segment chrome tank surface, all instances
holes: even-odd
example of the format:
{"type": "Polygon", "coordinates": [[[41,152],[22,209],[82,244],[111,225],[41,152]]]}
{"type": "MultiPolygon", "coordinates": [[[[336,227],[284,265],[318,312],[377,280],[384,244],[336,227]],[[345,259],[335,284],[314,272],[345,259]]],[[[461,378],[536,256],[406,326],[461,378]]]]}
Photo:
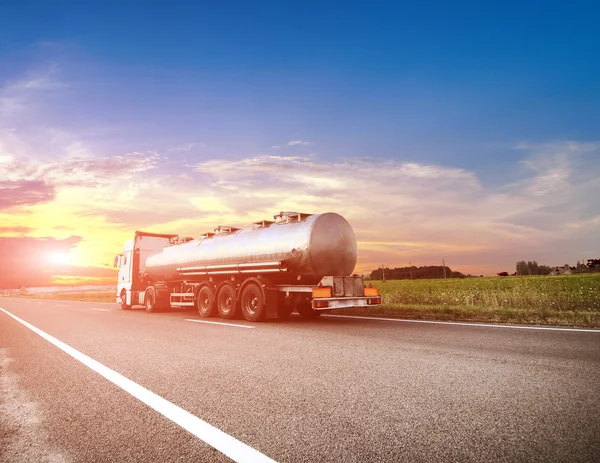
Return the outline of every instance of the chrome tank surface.
{"type": "Polygon", "coordinates": [[[230,233],[219,234],[169,246],[159,253],[147,258],[145,271],[150,281],[194,280],[207,275],[218,275],[276,273],[278,277],[288,280],[296,280],[299,275],[319,279],[325,275],[347,276],[352,274],[357,260],[357,247],[355,235],[349,223],[337,213],[324,213],[315,215],[301,216],[299,221],[292,214],[280,223],[268,223],[256,224],[254,228],[234,230],[230,233]]]}

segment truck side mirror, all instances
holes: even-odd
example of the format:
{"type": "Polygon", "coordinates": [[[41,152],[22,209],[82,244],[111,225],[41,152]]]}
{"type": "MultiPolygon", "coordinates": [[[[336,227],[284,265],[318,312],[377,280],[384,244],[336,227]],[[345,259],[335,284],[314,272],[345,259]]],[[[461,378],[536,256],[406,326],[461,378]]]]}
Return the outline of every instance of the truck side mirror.
{"type": "Polygon", "coordinates": [[[118,254],[116,257],[115,255],[113,267],[116,268],[120,267],[119,266],[119,263],[120,257],[118,254]]]}

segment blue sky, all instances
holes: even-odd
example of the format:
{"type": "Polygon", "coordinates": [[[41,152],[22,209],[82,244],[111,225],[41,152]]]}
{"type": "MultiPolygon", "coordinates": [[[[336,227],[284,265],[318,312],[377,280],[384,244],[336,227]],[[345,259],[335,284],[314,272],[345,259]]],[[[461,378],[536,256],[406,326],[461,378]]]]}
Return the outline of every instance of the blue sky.
{"type": "MultiPolygon", "coordinates": [[[[513,195],[529,181],[548,179],[548,172],[567,174],[569,187],[597,172],[600,119],[600,7],[592,2],[504,2],[491,5],[477,2],[114,2],[10,1],[0,2],[0,112],[0,127],[6,160],[20,157],[30,170],[82,156],[93,160],[135,153],[160,156],[146,176],[190,176],[189,182],[207,181],[225,202],[234,200],[218,189],[232,179],[208,172],[205,162],[254,160],[259,163],[273,155],[303,171],[292,157],[303,157],[330,169],[365,162],[399,170],[412,178],[415,171],[402,165],[432,166],[459,183],[461,169],[481,191],[473,197],[513,195]]],[[[596,230],[597,207],[577,202],[579,215],[565,217],[543,203],[527,217],[540,215],[538,228],[554,222],[590,223],[589,237],[596,230]]],[[[600,250],[591,237],[582,248],[565,247],[561,254],[545,259],[545,249],[556,248],[551,239],[533,256],[547,263],[600,250]]],[[[505,215],[489,219],[489,226],[522,223],[505,215]]],[[[369,186],[363,193],[380,188],[375,178],[357,178],[352,181],[369,186]]],[[[262,180],[238,178],[239,184],[260,188],[262,180]]],[[[150,227],[177,225],[166,219],[153,223],[138,224],[150,227]]],[[[485,265],[468,258],[458,266],[485,265]]],[[[34,181],[33,173],[18,180],[13,174],[10,181],[34,181]]],[[[402,219],[394,235],[402,242],[402,219]]],[[[30,233],[55,235],[55,228],[30,233]]],[[[407,260],[398,245],[398,262],[407,260]]],[[[496,249],[489,259],[498,259],[502,252],[496,249]]],[[[280,205],[266,202],[265,211],[280,205]]],[[[384,207],[377,217],[390,216],[384,207]]],[[[10,210],[15,218],[25,210],[10,210]]],[[[57,193],[65,186],[51,185],[57,193]]],[[[121,223],[127,231],[133,224],[121,223]]]]}

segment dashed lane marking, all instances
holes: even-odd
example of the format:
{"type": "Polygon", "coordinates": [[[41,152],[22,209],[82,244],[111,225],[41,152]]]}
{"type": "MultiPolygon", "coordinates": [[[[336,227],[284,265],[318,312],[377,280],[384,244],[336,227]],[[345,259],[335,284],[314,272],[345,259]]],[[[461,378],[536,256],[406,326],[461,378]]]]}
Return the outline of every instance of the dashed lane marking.
{"type": "Polygon", "coordinates": [[[202,323],[220,325],[235,327],[242,328],[255,328],[254,326],[235,324],[220,322],[207,321],[203,320],[191,319],[185,319],[186,321],[198,323],[202,323]]]}
{"type": "Polygon", "coordinates": [[[103,309],[97,308],[93,308],[91,310],[98,311],[107,312],[111,310],[109,309],[103,309]]]}
{"type": "Polygon", "coordinates": [[[600,330],[594,329],[563,328],[557,327],[524,326],[520,325],[493,324],[473,323],[468,323],[444,321],[414,320],[407,319],[385,318],[376,317],[356,316],[332,315],[324,315],[324,317],[331,318],[342,318],[367,320],[386,321],[410,323],[432,324],[445,325],[452,325],[476,327],[501,328],[514,329],[539,330],[550,331],[590,332],[600,333],[600,330]]]}
{"type": "Polygon", "coordinates": [[[153,409],[233,460],[237,462],[268,463],[275,463],[272,459],[188,412],[102,364],[9,312],[0,307],[1,311],[37,334],[89,368],[130,394],[153,409]]]}

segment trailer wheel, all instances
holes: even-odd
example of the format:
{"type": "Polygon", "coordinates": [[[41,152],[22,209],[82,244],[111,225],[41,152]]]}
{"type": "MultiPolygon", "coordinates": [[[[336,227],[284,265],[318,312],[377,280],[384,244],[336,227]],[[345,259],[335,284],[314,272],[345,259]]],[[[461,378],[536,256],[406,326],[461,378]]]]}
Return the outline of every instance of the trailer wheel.
{"type": "Polygon", "coordinates": [[[144,301],[145,303],[146,311],[149,313],[153,313],[158,312],[158,308],[156,302],[156,292],[154,288],[154,287],[151,286],[146,289],[144,301]]]}
{"type": "Polygon", "coordinates": [[[257,283],[252,282],[247,284],[242,293],[241,300],[241,308],[245,319],[252,322],[262,321],[265,317],[266,313],[266,309],[265,298],[262,290],[257,283]]]}
{"type": "Polygon", "coordinates": [[[222,285],[218,291],[217,296],[217,308],[220,316],[225,319],[232,319],[236,316],[237,310],[237,300],[235,290],[231,284],[227,283],[222,285]]]}
{"type": "Polygon", "coordinates": [[[298,303],[296,309],[300,316],[307,319],[313,319],[318,317],[321,315],[321,311],[318,311],[312,308],[310,301],[303,301],[298,303]]]}
{"type": "Polygon", "coordinates": [[[130,310],[132,306],[127,304],[127,295],[125,290],[122,290],[120,295],[121,305],[122,310],[130,310]]]}
{"type": "Polygon", "coordinates": [[[197,300],[197,304],[196,304],[198,312],[201,317],[206,318],[213,316],[214,310],[214,296],[213,292],[209,286],[203,286],[198,293],[197,300]]]}

